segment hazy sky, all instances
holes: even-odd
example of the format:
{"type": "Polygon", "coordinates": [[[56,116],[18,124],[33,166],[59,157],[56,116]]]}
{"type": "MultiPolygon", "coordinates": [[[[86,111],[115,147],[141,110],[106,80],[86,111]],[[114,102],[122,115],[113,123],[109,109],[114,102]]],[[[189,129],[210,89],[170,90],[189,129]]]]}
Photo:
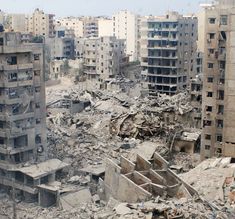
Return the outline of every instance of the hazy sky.
{"type": "Polygon", "coordinates": [[[0,10],[11,13],[30,13],[36,8],[42,9],[47,13],[52,13],[59,17],[65,16],[94,15],[107,15],[109,16],[118,11],[123,9],[127,9],[134,12],[144,15],[160,15],[169,10],[175,10],[181,13],[197,12],[199,9],[199,3],[206,2],[206,0],[202,1],[203,0],[0,0],[0,10]]]}

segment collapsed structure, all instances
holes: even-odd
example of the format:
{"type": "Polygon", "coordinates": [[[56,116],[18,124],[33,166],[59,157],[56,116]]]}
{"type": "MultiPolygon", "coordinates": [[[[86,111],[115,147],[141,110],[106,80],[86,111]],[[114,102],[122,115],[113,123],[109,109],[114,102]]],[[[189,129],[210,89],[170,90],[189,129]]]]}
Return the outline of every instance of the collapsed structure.
{"type": "Polygon", "coordinates": [[[162,196],[174,197],[183,198],[183,197],[190,198],[197,193],[191,186],[187,184],[178,177],[169,167],[168,162],[159,155],[160,154],[155,153],[150,161],[138,154],[135,163],[134,163],[123,157],[121,157],[120,164],[117,164],[110,160],[107,161],[106,168],[104,185],[105,189],[105,193],[108,197],[111,196],[123,202],[133,203],[137,202],[148,201],[153,197],[162,196]]]}
{"type": "Polygon", "coordinates": [[[55,180],[57,171],[68,165],[58,160],[47,160],[48,151],[47,146],[46,119],[45,94],[44,69],[44,52],[42,44],[22,44],[20,34],[11,32],[11,33],[0,32],[0,75],[1,79],[0,88],[0,144],[0,188],[8,189],[13,188],[17,190],[17,194],[22,195],[26,201],[32,201],[37,200],[41,203],[38,187],[41,184],[46,184],[55,180]]]}

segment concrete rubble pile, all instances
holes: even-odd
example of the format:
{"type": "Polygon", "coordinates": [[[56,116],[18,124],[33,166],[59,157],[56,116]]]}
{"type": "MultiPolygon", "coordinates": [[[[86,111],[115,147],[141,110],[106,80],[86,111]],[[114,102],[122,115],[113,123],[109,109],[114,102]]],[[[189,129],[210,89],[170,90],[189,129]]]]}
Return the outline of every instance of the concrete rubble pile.
{"type": "MultiPolygon", "coordinates": [[[[137,153],[135,164],[124,157],[120,157],[120,161],[115,161],[110,159],[106,159],[105,180],[100,179],[100,188],[97,194],[92,195],[87,187],[72,193],[62,194],[59,199],[58,206],[44,209],[33,204],[28,204],[23,202],[17,203],[17,212],[18,218],[22,218],[29,219],[33,218],[38,219],[61,219],[59,218],[72,219],[78,218],[85,219],[131,219],[135,218],[150,219],[175,219],[208,218],[229,219],[235,217],[233,209],[234,200],[231,200],[231,194],[228,195],[226,186],[229,185],[229,190],[233,191],[233,184],[231,178],[223,180],[225,175],[230,177],[232,168],[234,174],[234,165],[227,160],[219,159],[215,159],[209,163],[205,160],[199,167],[192,171],[191,176],[199,177],[196,172],[202,171],[202,174],[208,174],[207,170],[211,168],[210,172],[214,177],[203,184],[214,183],[209,189],[211,195],[201,193],[199,184],[195,186],[200,190],[196,190],[186,181],[196,182],[195,178],[191,179],[189,173],[182,175],[183,179],[170,170],[168,161],[167,163],[159,154],[155,153],[149,161],[137,153]],[[225,199],[229,200],[230,204],[223,203],[223,201],[217,198],[213,198],[212,193],[217,194],[222,194],[225,199]],[[223,176],[217,176],[211,173],[221,169],[228,170],[223,176]],[[215,183],[220,189],[226,191],[221,193],[216,191],[215,183]],[[220,184],[216,183],[220,180],[220,184]]],[[[1,211],[1,218],[11,218],[12,214],[12,203],[4,197],[0,197],[1,211]]],[[[208,189],[202,188],[206,191],[208,189]]]]}
{"type": "MultiPolygon", "coordinates": [[[[191,114],[194,110],[189,103],[188,94],[181,93],[172,97],[165,95],[159,95],[152,99],[137,97],[131,97],[124,93],[118,92],[96,91],[85,91],[76,85],[67,87],[60,86],[47,89],[47,118],[49,153],[50,158],[58,158],[69,164],[71,168],[66,168],[63,172],[65,176],[61,182],[65,185],[74,187],[77,189],[60,193],[57,202],[57,207],[43,209],[34,205],[21,202],[17,203],[17,211],[21,218],[108,218],[112,219],[119,218],[205,218],[228,218],[226,208],[205,199],[203,194],[194,189],[193,183],[181,179],[176,173],[184,172],[195,167],[198,162],[199,158],[194,156],[195,146],[201,133],[191,128],[193,124],[191,114]],[[170,159],[169,163],[164,159],[170,159]]],[[[7,201],[5,197],[0,198],[0,203],[7,215],[11,215],[11,202],[7,201]]],[[[233,188],[233,181],[229,178],[226,185],[233,188]]],[[[233,191],[227,194],[232,199],[233,191]]]]}
{"type": "Polygon", "coordinates": [[[224,158],[214,158],[206,160],[201,163],[195,168],[186,173],[182,174],[181,177],[183,179],[189,184],[193,186],[197,190],[199,194],[207,199],[207,200],[217,202],[215,203],[219,206],[225,207],[231,210],[231,211],[235,209],[235,179],[234,175],[235,171],[235,164],[230,162],[233,160],[229,157],[224,158]]]}
{"type": "Polygon", "coordinates": [[[48,137],[50,148],[50,154],[68,162],[74,167],[82,167],[85,165],[92,165],[102,163],[104,157],[116,158],[120,154],[125,156],[126,150],[134,147],[143,141],[149,140],[155,142],[166,142],[165,146],[161,154],[168,154],[168,148],[172,141],[176,131],[182,131],[183,127],[190,127],[190,115],[192,108],[189,103],[187,94],[181,93],[173,97],[165,95],[160,95],[155,98],[150,100],[145,98],[131,98],[124,93],[97,91],[89,92],[81,90],[75,86],[73,88],[63,89],[47,89],[48,103],[51,104],[55,99],[63,100],[64,98],[79,102],[88,102],[91,104],[83,105],[83,109],[76,113],[71,113],[69,106],[57,105],[55,107],[51,105],[47,109],[48,113],[47,124],[49,132],[48,137]]]}
{"type": "Polygon", "coordinates": [[[185,117],[190,118],[190,113],[193,109],[189,102],[187,98],[187,94],[181,93],[173,97],[170,97],[166,95],[159,95],[154,99],[150,100],[145,98],[136,100],[135,104],[131,105],[129,111],[126,113],[120,113],[116,116],[114,115],[111,120],[110,127],[110,133],[122,137],[131,137],[138,138],[142,139],[148,136],[159,136],[163,137],[168,136],[176,130],[183,130],[184,125],[190,127],[190,120],[185,119],[185,117]]]}

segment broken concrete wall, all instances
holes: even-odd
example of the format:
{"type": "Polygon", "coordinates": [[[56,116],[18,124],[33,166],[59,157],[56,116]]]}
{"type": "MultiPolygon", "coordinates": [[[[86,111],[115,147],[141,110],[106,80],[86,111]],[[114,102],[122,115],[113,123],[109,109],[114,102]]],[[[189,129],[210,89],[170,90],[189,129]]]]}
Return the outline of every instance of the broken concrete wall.
{"type": "Polygon", "coordinates": [[[111,196],[121,201],[126,202],[135,202],[146,201],[150,199],[155,196],[162,196],[166,194],[170,197],[187,198],[191,198],[193,194],[197,194],[189,185],[184,182],[172,171],[168,167],[169,165],[167,161],[159,155],[160,154],[155,153],[152,159],[149,161],[137,154],[136,161],[133,163],[124,158],[121,158],[120,166],[111,160],[107,160],[105,176],[104,184],[106,197],[107,199],[111,196]]]}
{"type": "Polygon", "coordinates": [[[111,160],[107,159],[106,163],[105,182],[105,190],[106,198],[108,198],[111,196],[119,200],[125,201],[128,202],[137,202],[143,200],[147,200],[151,197],[151,193],[148,192],[141,188],[136,184],[126,177],[125,175],[121,174],[121,167],[116,164],[111,160]]]}
{"type": "Polygon", "coordinates": [[[185,152],[191,154],[195,153],[194,152],[195,143],[196,142],[192,141],[176,140],[174,144],[174,150],[178,152],[185,152]]]}
{"type": "Polygon", "coordinates": [[[56,204],[57,200],[57,194],[40,188],[39,191],[39,205],[45,208],[45,207],[49,207],[56,204]]]}

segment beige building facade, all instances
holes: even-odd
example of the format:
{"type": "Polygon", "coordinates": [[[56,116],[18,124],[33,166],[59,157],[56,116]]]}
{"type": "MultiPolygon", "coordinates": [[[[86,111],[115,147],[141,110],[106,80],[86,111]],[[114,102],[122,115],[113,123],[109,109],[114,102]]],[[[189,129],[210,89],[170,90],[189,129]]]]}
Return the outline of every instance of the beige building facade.
{"type": "Polygon", "coordinates": [[[124,51],[125,51],[125,41],[123,40],[116,39],[116,37],[103,37],[99,38],[92,38],[84,40],[84,50],[83,54],[84,64],[84,72],[88,80],[93,80],[98,81],[102,84],[108,82],[114,78],[122,73],[122,68],[128,61],[124,51]]]}
{"type": "Polygon", "coordinates": [[[12,31],[17,32],[26,33],[27,31],[27,22],[26,15],[24,14],[11,14],[9,15],[8,15],[10,22],[10,28],[12,31]]]}
{"type": "Polygon", "coordinates": [[[98,37],[113,36],[113,20],[108,18],[100,18],[98,21],[98,37]]]}
{"type": "Polygon", "coordinates": [[[205,38],[206,42],[205,49],[204,68],[203,91],[202,112],[203,110],[203,131],[201,143],[201,158],[203,159],[214,156],[228,156],[235,157],[235,103],[235,53],[235,1],[231,0],[221,0],[216,2],[211,6],[206,8],[205,15],[205,38]]]}
{"type": "Polygon", "coordinates": [[[36,9],[33,14],[28,17],[27,25],[28,29],[28,32],[31,33],[36,36],[43,36],[47,38],[53,37],[55,36],[54,23],[54,15],[52,14],[45,14],[42,10],[36,9]]]}
{"type": "Polygon", "coordinates": [[[57,20],[56,25],[58,26],[67,27],[65,28],[74,30],[75,37],[79,38],[82,37],[88,38],[93,37],[98,37],[99,35],[99,31],[98,33],[99,27],[99,19],[104,19],[102,18],[85,16],[83,17],[70,17],[59,19],[57,20]]]}
{"type": "Polygon", "coordinates": [[[116,13],[112,16],[113,22],[113,33],[117,38],[118,39],[124,39],[126,42],[126,54],[130,57],[130,61],[137,61],[138,59],[138,22],[139,16],[129,11],[124,10],[116,13]]]}

